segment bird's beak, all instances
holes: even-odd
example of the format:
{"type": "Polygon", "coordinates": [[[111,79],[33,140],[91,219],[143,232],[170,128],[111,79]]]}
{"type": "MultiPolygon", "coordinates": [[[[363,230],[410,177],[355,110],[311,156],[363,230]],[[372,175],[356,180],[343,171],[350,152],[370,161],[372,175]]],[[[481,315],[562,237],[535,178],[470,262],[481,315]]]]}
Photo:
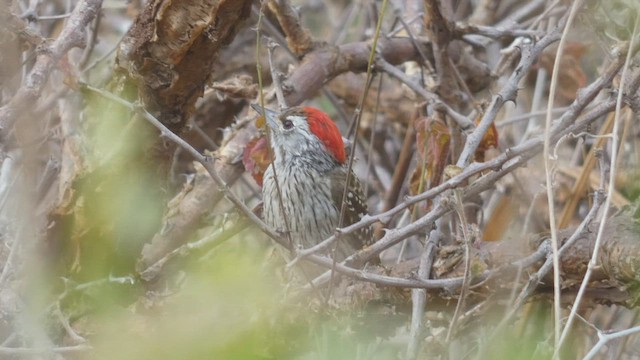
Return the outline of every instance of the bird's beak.
{"type": "Polygon", "coordinates": [[[264,107],[264,112],[263,114],[263,109],[260,105],[256,104],[251,104],[251,106],[258,114],[263,115],[266,121],[266,122],[271,129],[276,130],[278,129],[278,123],[277,121],[278,113],[272,110],[265,108],[264,107]]]}

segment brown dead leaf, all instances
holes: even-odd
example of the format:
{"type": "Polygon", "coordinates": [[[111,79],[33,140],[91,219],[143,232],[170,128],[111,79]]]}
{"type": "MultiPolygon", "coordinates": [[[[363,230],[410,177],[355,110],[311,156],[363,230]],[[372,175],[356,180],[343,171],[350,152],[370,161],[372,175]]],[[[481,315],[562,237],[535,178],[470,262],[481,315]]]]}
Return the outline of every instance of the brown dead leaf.
{"type": "Polygon", "coordinates": [[[437,185],[441,182],[442,176],[446,163],[449,154],[451,135],[447,126],[442,120],[432,117],[423,117],[416,120],[415,124],[417,145],[419,158],[418,163],[410,179],[410,192],[415,195],[427,189],[437,185]]]}
{"type": "MultiPolygon", "coordinates": [[[[479,162],[485,162],[485,152],[491,148],[495,148],[498,147],[499,136],[495,123],[492,123],[478,146],[475,153],[475,160],[479,162]]],[[[477,126],[480,123],[482,116],[479,116],[475,122],[477,126]]]]}
{"type": "Polygon", "coordinates": [[[272,161],[267,140],[265,136],[261,136],[256,138],[255,138],[248,143],[244,151],[242,161],[245,168],[252,176],[258,185],[262,186],[263,176],[265,171],[271,162],[272,161]]]}

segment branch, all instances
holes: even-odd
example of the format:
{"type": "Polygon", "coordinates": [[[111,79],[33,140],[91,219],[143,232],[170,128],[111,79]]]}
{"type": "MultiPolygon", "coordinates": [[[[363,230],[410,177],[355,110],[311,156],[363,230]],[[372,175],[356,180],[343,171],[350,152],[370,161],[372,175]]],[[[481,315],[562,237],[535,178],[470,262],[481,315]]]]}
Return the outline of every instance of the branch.
{"type": "Polygon", "coordinates": [[[528,46],[523,48],[519,63],[509,79],[499,93],[494,96],[489,106],[485,112],[480,122],[474,131],[467,137],[464,148],[458,159],[456,165],[462,169],[471,162],[478,146],[482,140],[485,134],[492,124],[505,102],[510,101],[515,101],[519,89],[518,85],[522,79],[528,74],[530,68],[533,66],[544,49],[553,43],[559,40],[561,36],[560,30],[561,26],[554,29],[533,46],[528,46]]]}
{"type": "MultiPolygon", "coordinates": [[[[302,63],[283,84],[287,90],[285,94],[287,103],[294,106],[313,96],[328,81],[345,72],[363,72],[367,70],[368,59],[371,52],[371,42],[367,41],[334,46],[328,46],[316,50],[306,55],[302,63]]],[[[421,56],[409,38],[381,38],[378,43],[376,51],[380,57],[392,64],[397,64],[412,60],[418,61],[421,56]]],[[[433,55],[428,49],[423,49],[428,56],[433,55]]]]}
{"type": "MultiPolygon", "coordinates": [[[[422,289],[414,289],[412,292],[412,308],[410,338],[407,348],[407,359],[416,359],[418,355],[420,340],[422,336],[423,326],[423,320],[426,304],[426,290],[422,289]]],[[[443,237],[442,232],[438,227],[430,233],[421,257],[418,272],[418,277],[422,279],[429,279],[434,258],[436,254],[436,249],[439,245],[443,237]]]]}
{"type": "Polygon", "coordinates": [[[424,5],[425,11],[424,20],[427,36],[431,41],[435,63],[435,69],[438,75],[436,88],[436,92],[446,101],[454,104],[459,103],[458,96],[458,88],[454,73],[453,65],[450,61],[449,47],[450,43],[454,39],[452,30],[454,25],[446,16],[443,8],[443,4],[441,0],[425,0],[424,5]]]}
{"type": "Polygon", "coordinates": [[[544,36],[544,32],[536,30],[522,29],[512,29],[497,27],[470,24],[466,23],[457,23],[453,31],[459,37],[470,34],[478,34],[493,39],[497,39],[519,37],[528,37],[534,39],[544,36]]]}
{"type": "MultiPolygon", "coordinates": [[[[153,281],[165,267],[167,263],[178,257],[183,257],[193,252],[193,251],[205,248],[211,249],[223,243],[247,228],[249,222],[241,220],[239,220],[227,229],[221,228],[205,237],[199,240],[185,244],[171,251],[154,263],[143,269],[138,270],[141,278],[146,281],[153,281]]],[[[147,263],[143,259],[143,264],[147,263]]]]}
{"type": "Polygon", "coordinates": [[[273,59],[273,53],[278,44],[270,39],[269,39],[267,47],[268,49],[268,59],[274,88],[280,111],[286,110],[287,106],[286,101],[283,93],[281,81],[281,75],[276,68],[273,59]]]}
{"type": "Polygon", "coordinates": [[[640,326],[636,326],[631,328],[619,331],[614,332],[606,333],[602,331],[598,330],[599,341],[589,352],[583,359],[585,360],[589,360],[595,357],[597,354],[609,341],[634,334],[640,332],[640,326]]]}
{"type": "Polygon", "coordinates": [[[473,129],[474,127],[473,122],[464,116],[458,113],[448,105],[440,99],[438,95],[429,92],[424,88],[412,80],[397,68],[383,59],[377,59],[376,64],[382,70],[391,76],[397,79],[405,84],[424,99],[434,104],[434,107],[443,109],[458,125],[463,130],[473,129]]]}
{"type": "Polygon", "coordinates": [[[1,10],[0,19],[5,22],[9,30],[15,33],[22,39],[33,46],[38,46],[42,44],[46,41],[40,34],[31,27],[23,20],[10,12],[8,6],[1,10]]]}
{"type": "Polygon", "coordinates": [[[66,22],[61,32],[54,42],[49,46],[39,49],[35,64],[27,76],[23,84],[9,102],[0,108],[0,138],[5,138],[19,118],[22,111],[37,102],[42,91],[45,86],[54,67],[63,56],[74,47],[84,47],[86,42],[86,27],[97,15],[102,5],[102,0],[81,0],[76,6],[73,12],[66,22]]]}
{"type": "Polygon", "coordinates": [[[300,57],[312,50],[315,44],[308,30],[302,26],[297,12],[288,0],[268,0],[268,8],[275,14],[280,25],[286,37],[288,47],[296,56],[300,57]]]}

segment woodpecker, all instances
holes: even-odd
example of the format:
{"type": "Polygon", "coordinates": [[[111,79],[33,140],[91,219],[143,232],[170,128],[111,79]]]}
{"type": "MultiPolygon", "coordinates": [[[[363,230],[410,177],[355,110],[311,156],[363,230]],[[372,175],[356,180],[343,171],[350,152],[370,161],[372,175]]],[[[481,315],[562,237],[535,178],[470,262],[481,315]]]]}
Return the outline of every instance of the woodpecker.
{"type": "MultiPolygon", "coordinates": [[[[263,211],[265,222],[282,233],[288,232],[294,247],[307,248],[317,244],[334,234],[339,226],[345,227],[359,221],[367,212],[367,203],[358,178],[351,172],[348,189],[345,200],[346,204],[342,224],[339,224],[339,220],[345,186],[349,172],[344,142],[340,132],[335,124],[326,113],[312,107],[292,107],[280,113],[266,109],[263,115],[270,130],[270,144],[273,150],[274,159],[264,173],[262,192],[263,196],[263,211]],[[281,190],[279,195],[277,184],[281,190]]],[[[365,227],[356,232],[339,237],[334,259],[341,261],[356,251],[372,243],[372,232],[370,227],[365,227]]],[[[254,105],[256,111],[262,114],[262,108],[254,105]]]]}

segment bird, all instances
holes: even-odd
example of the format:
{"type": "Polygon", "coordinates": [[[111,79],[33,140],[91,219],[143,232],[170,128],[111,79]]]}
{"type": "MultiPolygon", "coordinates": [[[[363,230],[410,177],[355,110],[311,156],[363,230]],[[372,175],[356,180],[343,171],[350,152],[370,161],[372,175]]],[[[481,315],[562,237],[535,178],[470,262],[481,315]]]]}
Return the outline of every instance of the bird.
{"type": "MultiPolygon", "coordinates": [[[[294,247],[299,249],[312,247],[334,234],[337,228],[347,226],[357,222],[368,213],[368,206],[359,179],[348,167],[344,140],[337,126],[326,113],[316,108],[307,106],[295,106],[279,112],[264,108],[264,113],[259,105],[252,105],[254,109],[263,116],[270,131],[270,145],[273,151],[274,159],[264,172],[262,188],[263,202],[263,215],[266,223],[281,233],[287,233],[294,247]],[[348,189],[345,197],[345,213],[340,224],[340,214],[348,173],[349,177],[348,189]]],[[[373,243],[371,227],[364,227],[355,232],[344,235],[338,238],[335,252],[327,251],[324,255],[332,255],[336,261],[341,261],[358,250],[373,243]]]]}

